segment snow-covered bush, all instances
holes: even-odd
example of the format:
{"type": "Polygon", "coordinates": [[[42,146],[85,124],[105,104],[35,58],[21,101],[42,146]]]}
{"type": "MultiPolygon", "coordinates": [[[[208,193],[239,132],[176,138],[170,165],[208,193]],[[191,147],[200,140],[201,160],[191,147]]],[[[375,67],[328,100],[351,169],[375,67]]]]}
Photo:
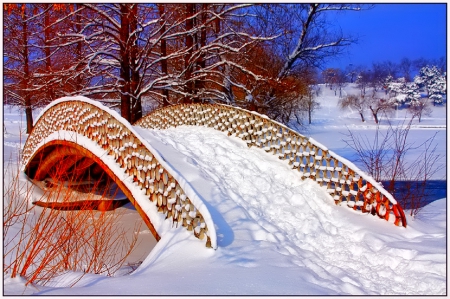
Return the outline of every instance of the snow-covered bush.
{"type": "Polygon", "coordinates": [[[446,95],[446,79],[445,73],[444,75],[437,78],[436,81],[429,85],[429,99],[433,101],[434,104],[442,104],[443,102],[444,95],[446,95]]]}
{"type": "Polygon", "coordinates": [[[442,73],[436,66],[428,67],[430,66],[426,66],[421,68],[418,75],[414,78],[414,82],[421,88],[425,88],[428,98],[433,101],[434,104],[442,104],[442,95],[446,94],[446,72],[442,73]]]}
{"type": "Polygon", "coordinates": [[[421,96],[419,91],[419,87],[417,84],[413,83],[411,84],[404,84],[402,88],[402,93],[405,94],[405,103],[408,105],[416,105],[420,100],[421,96]]]}
{"type": "Polygon", "coordinates": [[[394,100],[397,106],[405,105],[410,106],[411,102],[415,102],[420,100],[421,96],[419,91],[419,87],[417,84],[413,83],[400,82],[397,80],[395,81],[391,81],[386,83],[386,89],[388,93],[390,98],[394,100]]]}

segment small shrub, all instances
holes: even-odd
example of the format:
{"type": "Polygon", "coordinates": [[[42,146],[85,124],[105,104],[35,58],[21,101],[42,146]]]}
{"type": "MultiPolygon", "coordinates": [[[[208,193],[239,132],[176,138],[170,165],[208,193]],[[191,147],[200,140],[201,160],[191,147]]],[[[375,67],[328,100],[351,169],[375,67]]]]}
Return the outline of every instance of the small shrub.
{"type": "Polygon", "coordinates": [[[377,181],[388,181],[388,185],[384,188],[393,195],[395,192],[396,182],[407,182],[407,192],[402,193],[397,200],[401,206],[410,208],[410,215],[414,216],[418,214],[423,204],[424,199],[429,195],[426,190],[426,185],[430,178],[444,166],[439,163],[443,157],[436,153],[436,147],[434,140],[436,134],[426,140],[423,144],[416,146],[408,142],[407,138],[410,130],[413,118],[408,123],[394,127],[390,123],[386,132],[381,133],[379,127],[377,126],[374,139],[370,142],[367,136],[360,137],[349,131],[348,135],[349,139],[343,141],[355,151],[366,172],[372,176],[377,181]],[[420,149],[420,154],[412,163],[408,163],[405,157],[409,151],[420,149]]]}
{"type": "MultiPolygon", "coordinates": [[[[137,239],[136,233],[129,241],[125,231],[116,225],[120,216],[116,211],[102,212],[86,208],[75,211],[62,211],[44,207],[38,207],[30,204],[33,194],[37,187],[32,184],[23,184],[18,170],[4,189],[5,198],[4,203],[4,274],[12,277],[21,276],[27,280],[27,285],[31,283],[46,285],[57,277],[69,271],[76,271],[82,273],[93,273],[111,276],[121,267],[136,245],[137,239]]],[[[44,191],[41,201],[56,200],[64,202],[77,200],[77,196],[83,197],[78,199],[92,199],[93,193],[82,194],[59,184],[44,191]]],[[[70,286],[75,285],[85,274],[81,274],[70,286]]]]}

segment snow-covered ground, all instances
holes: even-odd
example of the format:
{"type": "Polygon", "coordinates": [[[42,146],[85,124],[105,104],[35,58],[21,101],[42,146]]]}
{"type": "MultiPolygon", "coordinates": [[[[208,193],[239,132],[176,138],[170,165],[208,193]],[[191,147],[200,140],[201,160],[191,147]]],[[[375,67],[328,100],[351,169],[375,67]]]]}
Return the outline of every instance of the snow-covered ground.
{"type": "MultiPolygon", "coordinates": [[[[172,229],[154,246],[151,240],[144,240],[140,251],[147,253],[150,247],[154,247],[138,269],[130,275],[111,277],[87,275],[73,288],[65,287],[75,273],[64,276],[51,287],[31,286],[25,288],[22,279],[4,277],[4,294],[79,295],[288,295],[445,295],[447,283],[446,244],[446,198],[439,199],[424,207],[414,219],[407,215],[408,225],[406,229],[369,215],[365,215],[343,206],[336,206],[327,193],[311,180],[301,181],[297,172],[291,170],[286,163],[256,148],[248,148],[244,142],[212,129],[186,126],[162,131],[145,130],[134,127],[164,158],[171,166],[179,171],[198,193],[206,204],[215,224],[218,237],[218,250],[208,249],[183,228],[172,229]]],[[[303,134],[311,136],[338,154],[353,161],[353,153],[342,140],[348,129],[371,135],[376,127],[368,112],[365,123],[361,123],[358,113],[336,109],[338,98],[333,92],[324,88],[320,100],[322,107],[313,115],[313,123],[303,134]]],[[[438,152],[446,157],[446,107],[433,107],[433,114],[414,125],[410,132],[410,141],[419,144],[437,131],[438,152]]],[[[17,162],[17,150],[23,146],[25,138],[20,139],[20,126],[25,127],[16,111],[4,109],[4,159],[17,162]]],[[[126,217],[140,217],[129,207],[125,206],[126,217]]],[[[446,180],[446,167],[433,178],[446,180]]],[[[395,122],[402,122],[404,111],[399,111],[395,122]]],[[[148,235],[143,227],[141,235],[148,235]]],[[[352,92],[350,85],[345,92],[352,92]]],[[[134,253],[138,259],[142,254],[134,253]]]]}

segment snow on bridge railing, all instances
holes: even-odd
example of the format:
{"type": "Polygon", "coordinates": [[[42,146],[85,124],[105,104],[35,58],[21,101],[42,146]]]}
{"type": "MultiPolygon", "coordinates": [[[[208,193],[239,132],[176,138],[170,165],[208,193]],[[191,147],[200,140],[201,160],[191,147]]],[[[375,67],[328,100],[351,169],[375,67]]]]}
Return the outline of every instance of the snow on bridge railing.
{"type": "MultiPolygon", "coordinates": [[[[143,201],[141,196],[134,198],[140,209],[144,210],[154,226],[154,220],[161,230],[162,225],[160,219],[153,218],[147,213],[152,213],[149,209],[156,210],[164,215],[166,219],[172,219],[172,226],[179,223],[194,234],[198,238],[206,241],[206,247],[217,248],[217,240],[214,224],[206,206],[186,180],[175,171],[159,154],[150,144],[139,136],[130,124],[117,113],[95,101],[82,97],[68,97],[53,102],[45,108],[37,120],[32,131],[27,140],[23,149],[22,166],[24,170],[43,145],[55,136],[78,136],[78,138],[71,138],[79,143],[88,143],[93,141],[101,152],[109,156],[101,159],[115,165],[108,165],[113,169],[120,169],[127,184],[141,195],[146,194],[143,201]],[[151,207],[150,201],[156,205],[156,209],[151,207]]],[[[170,220],[161,220],[165,222],[170,220]]],[[[158,231],[158,227],[154,228],[158,231]]]]}
{"type": "Polygon", "coordinates": [[[206,126],[222,131],[227,132],[229,136],[235,136],[244,140],[249,147],[254,146],[261,148],[277,156],[283,160],[287,160],[291,167],[298,170],[303,179],[310,178],[324,187],[338,205],[345,201],[352,209],[378,216],[387,220],[393,213],[395,225],[407,226],[404,212],[392,195],[370,176],[366,174],[349,161],[339,156],[311,138],[306,137],[271,119],[266,116],[240,108],[221,104],[180,104],[157,109],[134,124],[146,128],[163,129],[183,125],[206,126]]]}

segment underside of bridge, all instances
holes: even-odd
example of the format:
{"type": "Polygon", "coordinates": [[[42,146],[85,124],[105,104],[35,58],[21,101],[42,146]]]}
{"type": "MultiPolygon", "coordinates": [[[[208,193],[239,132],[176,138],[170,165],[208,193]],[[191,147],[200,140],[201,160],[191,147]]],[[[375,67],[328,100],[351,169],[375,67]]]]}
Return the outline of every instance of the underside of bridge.
{"type": "Polygon", "coordinates": [[[62,210],[80,210],[87,209],[105,211],[112,210],[131,202],[134,206],[152,233],[156,240],[160,238],[149,218],[142,210],[130,191],[101,158],[96,156],[88,150],[74,142],[62,140],[54,140],[41,147],[30,160],[25,170],[28,177],[41,185],[49,188],[63,185],[71,189],[86,194],[86,198],[77,198],[62,202],[48,202],[38,201],[33,203],[37,205],[62,210]],[[101,199],[96,199],[92,200],[86,199],[93,194],[101,195],[101,199]],[[115,199],[117,193],[123,193],[122,199],[115,199]]]}

